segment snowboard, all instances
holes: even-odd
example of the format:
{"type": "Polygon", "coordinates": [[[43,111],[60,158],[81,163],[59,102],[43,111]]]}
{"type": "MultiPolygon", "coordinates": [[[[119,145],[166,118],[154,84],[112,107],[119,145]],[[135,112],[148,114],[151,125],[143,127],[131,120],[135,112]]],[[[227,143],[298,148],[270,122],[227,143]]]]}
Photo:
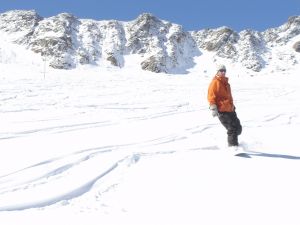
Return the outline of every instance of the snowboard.
{"type": "Polygon", "coordinates": [[[234,153],[234,156],[242,157],[247,158],[251,158],[251,156],[245,152],[236,152],[238,153],[234,153]]]}
{"type": "Polygon", "coordinates": [[[238,150],[229,150],[229,152],[235,156],[239,157],[250,158],[252,157],[247,153],[245,152],[243,147],[240,146],[238,150]]]}

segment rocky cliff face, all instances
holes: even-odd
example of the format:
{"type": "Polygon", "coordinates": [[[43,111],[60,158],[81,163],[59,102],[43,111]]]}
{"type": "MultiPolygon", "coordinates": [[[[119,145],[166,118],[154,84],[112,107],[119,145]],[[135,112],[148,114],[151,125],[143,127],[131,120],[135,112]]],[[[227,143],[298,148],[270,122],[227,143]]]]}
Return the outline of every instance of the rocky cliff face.
{"type": "Polygon", "coordinates": [[[238,33],[227,27],[187,32],[179,25],[161,20],[148,13],[143,14],[133,21],[123,22],[113,20],[107,21],[99,21],[83,19],[79,19],[70,14],[64,13],[48,18],[43,18],[34,11],[22,11],[16,10],[0,14],[0,32],[8,41],[25,47],[46,59],[51,67],[59,69],[66,69],[73,68],[81,64],[93,64],[102,66],[106,65],[120,67],[125,66],[125,55],[138,54],[141,58],[140,67],[145,70],[168,73],[186,73],[188,69],[194,66],[194,57],[211,52],[213,58],[226,59],[238,64],[252,71],[260,71],[269,65],[272,60],[283,60],[293,65],[298,63],[297,59],[300,51],[300,17],[292,17],[284,24],[277,28],[272,28],[262,32],[250,30],[245,30],[238,33]],[[291,45],[288,51],[279,48],[291,45]]]}

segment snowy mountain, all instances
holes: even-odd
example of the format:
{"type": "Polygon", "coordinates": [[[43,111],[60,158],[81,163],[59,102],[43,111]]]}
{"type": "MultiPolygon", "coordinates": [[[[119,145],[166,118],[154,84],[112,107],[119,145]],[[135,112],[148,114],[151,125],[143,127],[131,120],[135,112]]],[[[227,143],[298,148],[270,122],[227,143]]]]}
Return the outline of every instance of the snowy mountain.
{"type": "Polygon", "coordinates": [[[267,224],[278,225],[299,225],[300,184],[299,180],[300,160],[299,141],[295,137],[300,128],[299,56],[300,52],[299,27],[299,17],[293,17],[284,25],[261,32],[246,30],[238,33],[227,27],[188,32],[178,25],[163,21],[149,14],[144,14],[130,22],[82,20],[65,13],[49,18],[43,18],[33,11],[11,11],[0,15],[0,192],[0,222],[6,225],[51,225],[56,224],[85,225],[200,225],[218,225],[222,224],[239,225],[267,224]],[[251,158],[235,157],[228,151],[226,131],[218,119],[211,116],[206,98],[208,86],[215,72],[215,65],[225,61],[237,112],[243,126],[243,132],[239,138],[240,146],[251,158]],[[184,76],[160,74],[154,77],[151,71],[169,73],[189,73],[184,76]],[[239,76],[248,71],[248,76],[239,76]]]}
{"type": "MultiPolygon", "coordinates": [[[[250,30],[245,30],[238,33],[227,27],[222,27],[215,29],[206,29],[198,31],[185,31],[182,26],[162,20],[148,13],[143,14],[133,21],[123,22],[114,20],[104,21],[98,21],[86,19],[80,19],[68,13],[64,13],[48,18],[43,18],[34,11],[13,10],[0,14],[0,31],[1,35],[0,50],[0,62],[8,63],[12,60],[10,56],[19,54],[12,50],[11,43],[18,46],[13,48],[21,48],[36,54],[36,57],[47,61],[50,67],[58,69],[68,69],[87,64],[103,66],[113,66],[122,68],[127,63],[126,56],[135,56],[139,58],[139,68],[153,72],[176,73],[187,73],[200,62],[196,59],[208,55],[212,62],[221,62],[225,61],[242,67],[251,72],[258,72],[269,67],[273,70],[288,70],[300,62],[300,17],[292,17],[284,24],[277,28],[272,28],[262,32],[250,30]]],[[[205,70],[205,65],[200,63],[200,67],[205,70]]]]}

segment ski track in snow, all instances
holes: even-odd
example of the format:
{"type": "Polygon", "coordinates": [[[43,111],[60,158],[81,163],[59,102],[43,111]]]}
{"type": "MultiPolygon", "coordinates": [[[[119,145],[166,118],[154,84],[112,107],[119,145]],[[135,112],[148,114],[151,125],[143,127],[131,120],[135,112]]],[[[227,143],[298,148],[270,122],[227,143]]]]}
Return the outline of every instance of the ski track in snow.
{"type": "MultiPolygon", "coordinates": [[[[206,96],[207,83],[211,80],[195,76],[137,76],[123,75],[96,77],[90,76],[86,78],[79,76],[74,78],[67,75],[52,76],[44,80],[35,78],[15,79],[2,78],[0,119],[3,125],[0,129],[0,141],[1,151],[11,151],[16,154],[23,150],[24,162],[19,166],[14,164],[10,170],[0,175],[0,211],[14,211],[52,207],[64,207],[81,198],[86,198],[90,193],[96,199],[114,190],[122,181],[123,174],[144,157],[156,157],[166,154],[172,155],[182,153],[203,152],[203,157],[207,157],[207,152],[221,158],[226,144],[226,135],[218,121],[212,118],[207,109],[206,96]],[[45,156],[41,153],[43,144],[29,145],[19,149],[23,143],[36,142],[41,138],[47,151],[54,152],[45,156]]],[[[247,152],[255,159],[262,160],[278,159],[285,160],[300,160],[300,155],[293,148],[282,151],[281,146],[276,149],[269,138],[261,138],[262,133],[285,126],[288,131],[290,125],[299,125],[299,106],[295,104],[291,108],[286,101],[297,101],[298,89],[288,89],[279,82],[272,87],[266,87],[263,76],[262,81],[257,78],[252,78],[251,83],[234,78],[231,82],[238,113],[244,127],[245,136],[241,136],[241,142],[247,152]],[[257,128],[265,129],[257,134],[257,128]]],[[[102,202],[99,207],[104,207],[106,202],[102,202]]]]}
{"type": "MultiPolygon", "coordinates": [[[[61,165],[58,161],[65,161],[60,159],[51,160],[25,169],[1,179],[9,179],[5,183],[5,189],[1,188],[0,189],[1,190],[0,194],[5,197],[5,194],[13,194],[13,192],[25,192],[24,195],[26,195],[26,190],[31,189],[38,192],[41,186],[46,186],[50,183],[54,182],[58,179],[60,181],[56,184],[57,188],[64,194],[51,193],[49,190],[47,193],[47,197],[44,197],[40,200],[35,200],[31,197],[22,201],[24,202],[18,203],[14,203],[10,206],[11,205],[2,206],[0,210],[8,211],[13,210],[22,210],[30,208],[44,207],[53,204],[57,203],[58,201],[67,200],[80,196],[89,191],[95,182],[99,179],[112,171],[117,168],[121,160],[102,170],[98,170],[100,172],[84,182],[82,181],[76,185],[72,185],[72,189],[64,191],[62,190],[67,182],[68,181],[64,181],[64,174],[67,173],[66,177],[67,176],[72,176],[72,171],[76,167],[82,164],[87,163],[87,161],[99,154],[98,152],[94,152],[87,155],[85,155],[75,161],[64,164],[61,165]],[[30,177],[30,180],[24,180],[20,182],[15,183],[19,178],[23,179],[28,174],[36,174],[36,177],[30,177]],[[43,167],[51,168],[53,170],[48,170],[41,174],[40,175],[39,171],[43,171],[43,167]],[[11,185],[9,181],[13,181],[11,185]]],[[[14,201],[7,201],[11,203],[14,201]]],[[[103,154],[103,151],[100,152],[103,154]]]]}
{"type": "MultiPolygon", "coordinates": [[[[185,108],[189,103],[170,102],[167,106],[163,101],[149,98],[150,102],[143,103],[139,98],[133,103],[125,103],[132,98],[132,94],[136,98],[135,90],[128,92],[116,90],[112,91],[101,83],[100,87],[95,85],[94,89],[102,88],[101,95],[97,91],[96,96],[77,94],[71,97],[70,89],[76,92],[76,88],[86,88],[92,90],[89,86],[85,87],[77,84],[71,85],[64,91],[65,85],[48,83],[48,81],[37,81],[29,79],[20,79],[6,84],[3,93],[6,93],[1,102],[7,106],[1,109],[2,115],[16,115],[23,120],[17,121],[9,117],[11,124],[15,125],[15,132],[5,132],[1,130],[0,140],[16,139],[36,136],[75,132],[109,126],[118,125],[122,120],[135,122],[140,120],[147,121],[159,118],[172,116],[186,112],[185,108]],[[108,110],[118,115],[116,121],[110,118],[104,121],[96,121],[92,122],[63,124],[66,117],[87,114],[94,110],[108,110]],[[45,118],[41,114],[49,109],[53,112],[52,107],[56,107],[56,111],[70,107],[64,115],[64,109],[58,116],[55,111],[53,115],[45,113],[45,118]],[[102,98],[106,100],[107,96],[113,101],[116,97],[116,102],[101,103],[102,98]],[[28,111],[35,111],[40,118],[27,114],[28,111]],[[54,126],[48,126],[49,123],[59,123],[54,126]],[[26,124],[30,124],[30,129],[26,129],[26,124]],[[82,99],[89,100],[86,104],[82,99]],[[156,110],[150,110],[154,106],[156,110]],[[143,113],[131,113],[135,111],[143,113]],[[94,102],[89,101],[91,97],[94,102]],[[125,94],[127,95],[120,99],[125,94]]],[[[135,149],[167,144],[186,139],[186,136],[172,134],[167,136],[132,144],[126,144],[117,146],[101,147],[96,147],[75,152],[68,155],[46,160],[0,177],[0,211],[21,210],[48,206],[59,202],[73,199],[83,195],[90,190],[95,182],[117,169],[119,164],[129,158],[135,159],[140,155],[150,154],[144,152],[132,153],[131,148],[135,149]],[[80,179],[70,187],[65,187],[68,181],[79,169],[95,163],[96,161],[100,168],[97,173],[90,175],[88,179],[80,179]],[[30,193],[37,193],[47,189],[47,196],[37,196],[36,199],[31,197],[30,193]],[[122,153],[113,154],[117,150],[122,153]],[[115,156],[106,156],[111,153],[115,156]],[[105,161],[106,157],[110,159],[105,161]]],[[[151,92],[161,95],[161,87],[155,87],[151,92]]],[[[176,151],[167,150],[162,152],[156,152],[152,154],[171,154],[176,151]]],[[[162,92],[176,92],[174,88],[167,88],[162,92]]],[[[191,132],[201,132],[194,128],[190,128],[191,132]]],[[[124,86],[129,84],[129,81],[123,80],[124,86]]],[[[117,80],[112,83],[120,85],[117,80]]]]}

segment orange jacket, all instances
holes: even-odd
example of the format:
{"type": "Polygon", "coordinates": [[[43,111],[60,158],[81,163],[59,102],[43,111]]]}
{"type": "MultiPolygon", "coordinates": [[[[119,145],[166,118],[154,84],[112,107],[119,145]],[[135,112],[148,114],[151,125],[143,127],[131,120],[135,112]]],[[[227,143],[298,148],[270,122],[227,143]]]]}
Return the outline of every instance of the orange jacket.
{"type": "Polygon", "coordinates": [[[208,89],[208,94],[207,98],[210,105],[211,105],[215,104],[217,107],[219,112],[230,112],[234,111],[234,107],[233,100],[231,92],[230,84],[228,82],[228,78],[226,77],[215,76],[211,82],[208,89]]]}

